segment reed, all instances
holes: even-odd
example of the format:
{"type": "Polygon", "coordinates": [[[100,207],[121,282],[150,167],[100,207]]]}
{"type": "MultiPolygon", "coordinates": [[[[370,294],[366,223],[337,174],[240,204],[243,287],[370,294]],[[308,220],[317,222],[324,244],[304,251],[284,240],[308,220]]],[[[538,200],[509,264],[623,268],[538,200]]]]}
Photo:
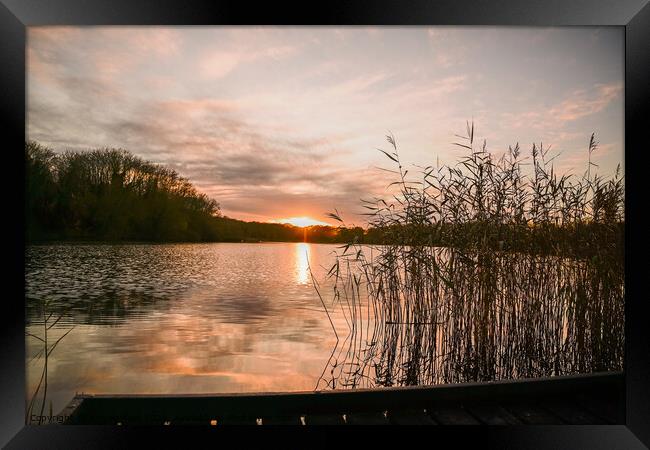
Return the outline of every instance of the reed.
{"type": "Polygon", "coordinates": [[[42,300],[39,305],[39,319],[34,320],[35,324],[40,326],[41,330],[41,336],[25,331],[25,337],[37,340],[41,346],[40,350],[27,361],[28,365],[42,361],[42,367],[40,379],[33,392],[30,399],[26,404],[25,417],[25,423],[42,425],[53,419],[53,406],[51,398],[49,401],[49,416],[45,416],[45,406],[48,399],[48,363],[51,355],[58,345],[76,326],[58,325],[62,320],[67,317],[71,307],[68,307],[62,311],[56,311],[56,308],[51,308],[51,302],[47,300],[42,300]],[[37,403],[40,396],[40,409],[37,403]]]}
{"type": "MultiPolygon", "coordinates": [[[[593,134],[588,145],[588,167],[582,176],[556,173],[548,147],[533,145],[529,157],[523,157],[517,144],[498,159],[488,151],[486,143],[476,146],[473,123],[467,123],[467,134],[454,144],[468,151],[456,165],[419,167],[414,175],[404,168],[394,136],[386,136],[391,150],[381,150],[393,165],[395,195],[364,201],[368,220],[368,232],[380,245],[351,242],[340,248],[329,275],[334,280],[330,309],[339,308],[350,328],[347,337],[334,351],[316,388],[366,387],[429,384],[546,376],[597,371],[622,370],[624,339],[624,281],[623,240],[624,184],[620,166],[612,178],[599,177],[592,155],[599,148],[593,134]]],[[[343,223],[338,211],[330,216],[343,223]]]]}

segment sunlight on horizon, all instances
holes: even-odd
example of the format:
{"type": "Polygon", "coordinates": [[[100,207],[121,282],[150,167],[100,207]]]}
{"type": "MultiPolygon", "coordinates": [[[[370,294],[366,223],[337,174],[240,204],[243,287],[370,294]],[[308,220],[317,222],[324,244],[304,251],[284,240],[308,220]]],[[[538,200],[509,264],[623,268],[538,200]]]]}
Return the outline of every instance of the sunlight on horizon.
{"type": "Polygon", "coordinates": [[[306,216],[302,216],[300,217],[295,217],[279,219],[272,221],[275,223],[281,223],[288,224],[299,227],[305,227],[317,225],[328,226],[332,226],[329,223],[316,220],[306,216]]]}

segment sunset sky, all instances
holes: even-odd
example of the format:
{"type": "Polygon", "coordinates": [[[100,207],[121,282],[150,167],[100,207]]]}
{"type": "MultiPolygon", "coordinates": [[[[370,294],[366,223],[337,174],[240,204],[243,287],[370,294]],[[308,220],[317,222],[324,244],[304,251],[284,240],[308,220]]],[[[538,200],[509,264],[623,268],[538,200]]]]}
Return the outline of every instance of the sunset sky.
{"type": "Polygon", "coordinates": [[[349,222],[361,224],[359,199],[384,194],[388,179],[376,166],[387,167],[390,161],[375,148],[387,148],[385,134],[394,133],[405,164],[453,164],[465,151],[451,144],[464,132],[466,120],[474,120],[478,139],[487,139],[488,149],[498,155],[517,142],[527,151],[534,141],[552,145],[551,155],[561,152],[555,168],[581,175],[585,168],[590,133],[595,132],[601,146],[593,156],[602,175],[612,174],[617,164],[623,163],[624,125],[623,101],[624,45],[622,28],[416,27],[30,27],[28,33],[27,64],[27,137],[60,151],[107,147],[124,148],[143,158],[172,167],[219,202],[225,215],[246,220],[274,221],[295,216],[330,222],[324,214],[337,208],[349,222]]]}

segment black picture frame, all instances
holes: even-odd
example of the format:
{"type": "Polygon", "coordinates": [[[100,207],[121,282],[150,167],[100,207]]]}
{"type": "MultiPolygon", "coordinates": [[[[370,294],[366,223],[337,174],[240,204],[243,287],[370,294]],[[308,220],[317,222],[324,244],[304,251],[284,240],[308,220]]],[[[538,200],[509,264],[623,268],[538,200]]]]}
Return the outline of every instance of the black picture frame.
{"type": "MultiPolygon", "coordinates": [[[[4,297],[0,347],[2,354],[2,376],[0,443],[11,448],[88,448],[123,447],[137,439],[149,444],[181,442],[202,432],[195,430],[146,428],[33,426],[24,426],[25,391],[24,224],[24,181],[22,153],[25,137],[25,47],[26,27],[41,25],[343,25],[432,25],[617,26],[625,28],[625,44],[626,290],[626,349],[625,364],[626,392],[626,425],[620,426],[456,427],[436,427],[419,431],[417,438],[425,438],[433,444],[490,448],[547,448],[632,449],[650,446],[650,351],[644,290],[645,254],[645,236],[642,218],[645,195],[643,188],[643,141],[649,128],[650,66],[650,6],[647,0],[568,1],[550,0],[543,2],[515,0],[472,1],[466,0],[341,1],[289,3],[209,0],[176,1],[154,0],[0,0],[0,103],[5,169],[6,202],[5,212],[7,264],[4,272],[9,289],[4,297]]],[[[237,429],[202,435],[218,443],[225,437],[241,439],[304,439],[306,444],[350,442],[349,430],[281,431],[271,428],[243,433],[237,429]]],[[[383,443],[387,433],[404,440],[399,431],[374,431],[358,436],[366,446],[383,443]]],[[[410,430],[407,440],[416,439],[410,430]]]]}

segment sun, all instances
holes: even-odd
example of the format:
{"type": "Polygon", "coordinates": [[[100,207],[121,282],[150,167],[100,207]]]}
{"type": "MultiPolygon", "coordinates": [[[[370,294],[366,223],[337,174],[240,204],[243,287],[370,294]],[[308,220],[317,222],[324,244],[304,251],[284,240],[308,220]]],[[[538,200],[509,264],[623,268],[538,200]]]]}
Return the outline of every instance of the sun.
{"type": "Polygon", "coordinates": [[[295,217],[278,219],[273,222],[290,224],[299,227],[306,227],[315,225],[330,226],[330,224],[325,222],[319,221],[305,216],[300,217],[295,217]]]}

